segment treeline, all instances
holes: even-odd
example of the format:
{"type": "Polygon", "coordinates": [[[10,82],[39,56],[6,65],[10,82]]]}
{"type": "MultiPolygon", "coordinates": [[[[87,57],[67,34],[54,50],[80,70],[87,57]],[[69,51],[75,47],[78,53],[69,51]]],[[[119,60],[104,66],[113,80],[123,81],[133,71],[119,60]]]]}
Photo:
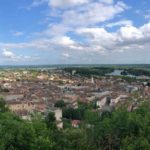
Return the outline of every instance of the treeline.
{"type": "Polygon", "coordinates": [[[109,73],[113,72],[115,70],[113,68],[101,67],[75,67],[77,68],[74,67],[72,68],[64,68],[64,71],[71,73],[73,72],[71,71],[75,71],[75,73],[83,76],[88,76],[88,77],[92,75],[103,76],[104,76],[109,73]]]}
{"type": "MultiPolygon", "coordinates": [[[[88,76],[88,77],[92,75],[101,76],[105,76],[107,74],[112,73],[115,69],[114,65],[113,67],[78,67],[64,68],[63,70],[70,73],[75,72],[73,73],[78,74],[82,76],[88,76]]],[[[120,67],[119,69],[123,69],[123,72],[122,70],[121,75],[127,76],[126,75],[140,76],[144,75],[145,76],[150,76],[150,70],[138,68],[125,68],[121,67],[123,68],[120,67]]]]}
{"type": "Polygon", "coordinates": [[[51,113],[46,117],[44,118],[37,114],[33,116],[31,121],[26,121],[21,119],[9,111],[5,104],[5,103],[2,99],[0,102],[0,150],[150,150],[150,111],[150,107],[149,103],[144,104],[137,109],[132,112],[128,112],[126,108],[120,108],[116,110],[111,113],[107,112],[100,113],[92,109],[87,108],[85,112],[79,128],[66,127],[60,131],[56,128],[54,115],[51,113]]]}
{"type": "Polygon", "coordinates": [[[129,83],[136,82],[137,82],[137,81],[136,77],[132,77],[124,75],[120,76],[117,76],[115,77],[123,80],[124,80],[129,83]]]}
{"type": "Polygon", "coordinates": [[[129,68],[131,69],[124,69],[123,73],[122,71],[121,74],[122,75],[129,75],[140,76],[144,75],[145,76],[150,76],[150,71],[149,70],[141,69],[129,68]]]}

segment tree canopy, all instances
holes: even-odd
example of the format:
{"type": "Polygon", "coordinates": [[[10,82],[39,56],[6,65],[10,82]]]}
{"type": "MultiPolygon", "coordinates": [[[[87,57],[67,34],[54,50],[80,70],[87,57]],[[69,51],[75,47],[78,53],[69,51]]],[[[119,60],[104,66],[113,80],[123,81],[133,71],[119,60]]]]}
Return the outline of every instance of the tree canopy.
{"type": "MultiPolygon", "coordinates": [[[[138,108],[132,112],[128,112],[126,108],[119,108],[112,112],[111,115],[103,115],[103,117],[99,111],[94,111],[91,109],[86,108],[83,115],[80,119],[81,119],[81,123],[80,127],[76,129],[72,127],[73,128],[66,128],[59,130],[48,125],[55,122],[54,114],[50,113],[45,119],[40,115],[34,115],[31,121],[23,120],[8,110],[3,100],[1,98],[0,105],[0,122],[0,150],[121,150],[138,150],[136,149],[146,150],[150,149],[150,107],[149,103],[143,104],[138,108]]],[[[73,111],[72,109],[67,112],[73,111]]],[[[69,118],[70,120],[73,118],[69,118]]]]}

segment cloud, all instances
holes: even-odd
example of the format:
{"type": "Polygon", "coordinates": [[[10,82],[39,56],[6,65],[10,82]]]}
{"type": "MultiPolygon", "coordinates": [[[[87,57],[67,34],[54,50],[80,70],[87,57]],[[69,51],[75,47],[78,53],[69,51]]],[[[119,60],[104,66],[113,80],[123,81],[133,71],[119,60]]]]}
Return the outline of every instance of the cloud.
{"type": "MultiPolygon", "coordinates": [[[[92,52],[107,53],[111,51],[117,51],[115,50],[123,51],[127,49],[132,48],[132,45],[136,45],[139,46],[148,44],[150,39],[150,23],[148,23],[138,28],[132,25],[128,25],[120,27],[117,31],[108,31],[104,28],[100,27],[82,27],[77,28],[74,32],[77,36],[81,36],[80,38],[81,40],[74,39],[69,36],[65,35],[54,36],[42,38],[39,38],[35,40],[29,42],[19,43],[0,43],[0,48],[13,49],[18,49],[22,50],[27,49],[41,50],[52,51],[60,51],[58,50],[65,51],[87,51],[92,52]]],[[[12,52],[4,50],[6,51],[3,51],[4,56],[6,56],[14,58],[15,55],[12,52]]]]}
{"type": "Polygon", "coordinates": [[[17,55],[11,51],[6,49],[3,49],[2,54],[3,58],[9,61],[15,62],[24,61],[31,61],[38,60],[41,59],[37,56],[29,56],[17,55]]]}
{"type": "MultiPolygon", "coordinates": [[[[32,4],[32,6],[38,6],[46,2],[49,7],[49,16],[50,18],[53,17],[58,19],[62,21],[58,24],[62,24],[60,25],[65,26],[73,27],[77,25],[80,26],[86,26],[91,25],[102,22],[112,19],[117,15],[123,12],[127,9],[129,8],[124,2],[120,1],[115,2],[112,0],[101,0],[97,1],[93,0],[34,0],[32,4]],[[71,6],[76,6],[77,4],[77,7],[73,7],[71,6]],[[62,8],[67,8],[65,9],[60,9],[62,8]]],[[[59,25],[57,24],[59,23],[55,24],[53,25],[59,25]]]]}
{"type": "Polygon", "coordinates": [[[91,0],[34,0],[32,4],[32,6],[37,6],[41,5],[45,3],[49,6],[49,12],[46,17],[46,21],[48,19],[47,18],[55,20],[60,20],[57,22],[49,21],[47,28],[43,32],[37,33],[36,32],[37,35],[42,37],[41,39],[49,37],[50,38],[55,38],[59,36],[67,36],[65,35],[69,32],[73,32],[72,33],[78,28],[84,27],[95,26],[96,24],[103,23],[112,19],[116,16],[128,9],[127,5],[121,1],[114,2],[113,0],[97,0],[99,1],[91,0]],[[68,8],[65,7],[67,6],[68,8]],[[74,6],[76,7],[71,7],[74,6]],[[64,8],[66,9],[61,9],[64,8]]]}
{"type": "Polygon", "coordinates": [[[70,54],[68,53],[64,53],[62,54],[63,58],[69,58],[70,56],[70,54]]]}
{"type": "Polygon", "coordinates": [[[122,39],[129,40],[133,40],[134,38],[134,40],[138,39],[143,38],[143,34],[142,31],[137,28],[133,26],[129,25],[130,26],[121,27],[120,30],[120,34],[122,39]]]}
{"type": "Polygon", "coordinates": [[[45,3],[49,2],[49,0],[33,0],[32,4],[27,8],[30,9],[34,7],[37,7],[45,3]]]}
{"type": "Polygon", "coordinates": [[[97,47],[97,52],[102,52],[105,54],[113,52],[124,52],[124,51],[133,49],[137,50],[147,48],[147,45],[150,45],[149,40],[150,42],[150,23],[149,23],[137,28],[131,25],[129,25],[119,28],[119,30],[115,32],[109,32],[103,28],[79,28],[77,31],[78,34],[80,34],[86,38],[89,43],[89,49],[95,48],[95,51],[97,47]]]}
{"type": "Polygon", "coordinates": [[[20,36],[24,35],[24,32],[22,32],[16,31],[18,32],[13,32],[13,35],[16,36],[20,36]]]}
{"type": "Polygon", "coordinates": [[[51,42],[55,42],[54,43],[59,45],[68,46],[75,45],[75,43],[70,37],[64,36],[62,37],[58,37],[52,40],[54,41],[51,42]]]}
{"type": "Polygon", "coordinates": [[[104,26],[111,28],[117,26],[128,26],[133,24],[134,23],[130,20],[121,20],[117,22],[110,23],[104,26]]]}
{"type": "Polygon", "coordinates": [[[150,14],[147,14],[145,15],[144,16],[145,19],[150,19],[150,14]]]}
{"type": "Polygon", "coordinates": [[[150,37],[150,23],[146,23],[148,24],[144,24],[144,25],[140,27],[141,32],[142,31],[145,38],[150,37]]]}
{"type": "Polygon", "coordinates": [[[138,28],[132,25],[128,25],[120,27],[117,31],[109,31],[107,30],[103,27],[84,27],[78,28],[74,31],[76,35],[76,36],[80,36],[81,40],[76,40],[72,38],[68,35],[52,36],[44,38],[34,40],[29,42],[23,43],[0,43],[0,48],[7,48],[5,49],[3,51],[3,58],[4,56],[7,60],[16,61],[31,61],[41,59],[39,58],[34,56],[34,57],[29,56],[17,55],[11,51],[7,50],[6,49],[24,50],[29,49],[40,50],[40,51],[44,50],[48,52],[53,51],[53,52],[57,52],[59,53],[61,58],[67,59],[67,63],[68,62],[76,62],[81,57],[83,61],[89,59],[87,58],[91,58],[91,63],[93,61],[92,60],[96,60],[96,58],[101,56],[105,57],[115,55],[119,53],[123,53],[123,54],[127,52],[129,53],[134,51],[135,53],[138,52],[143,51],[149,47],[150,45],[149,40],[150,42],[150,23],[148,23],[138,28]],[[68,59],[70,56],[72,60],[68,59]]]}
{"type": "Polygon", "coordinates": [[[60,49],[61,49],[61,48],[65,50],[81,50],[84,48],[80,45],[81,44],[71,39],[70,37],[66,36],[59,36],[61,37],[56,37],[51,40],[51,44],[55,46],[56,49],[56,47],[60,49]]]}
{"type": "Polygon", "coordinates": [[[91,1],[92,0],[34,0],[30,7],[30,8],[35,7],[36,7],[45,3],[47,3],[49,7],[63,8],[75,6],[85,4],[91,1]]]}
{"type": "Polygon", "coordinates": [[[89,42],[89,45],[94,47],[96,48],[92,48],[91,46],[91,48],[96,50],[99,51],[103,51],[109,47],[111,47],[116,39],[116,38],[115,34],[107,32],[104,28],[81,28],[77,30],[77,33],[82,35],[82,36],[86,37],[88,42],[89,42]]]}
{"type": "MultiPolygon", "coordinates": [[[[148,48],[150,39],[150,23],[148,23],[139,27],[134,26],[134,22],[132,20],[124,19],[123,13],[130,8],[123,1],[103,0],[34,0],[31,6],[32,9],[41,5],[47,5],[46,9],[46,26],[44,30],[37,33],[35,33],[33,38],[29,41],[17,43],[0,43],[0,49],[6,48],[7,50],[3,51],[3,57],[13,60],[15,57],[18,61],[25,60],[23,61],[33,60],[35,57],[29,56],[17,55],[10,50],[31,51],[29,50],[37,51],[41,51],[45,52],[50,55],[53,53],[59,57],[64,58],[68,61],[72,62],[77,59],[80,63],[80,58],[84,61],[88,61],[88,59],[98,61],[101,56],[105,58],[109,58],[114,57],[111,55],[117,55],[132,51],[138,52],[148,48]]],[[[14,32],[14,36],[20,36],[24,34],[21,32],[14,32]]],[[[39,59],[36,56],[35,59],[39,59]]]]}
{"type": "Polygon", "coordinates": [[[49,5],[53,7],[65,7],[79,5],[84,4],[89,2],[91,0],[49,0],[49,5]]]}
{"type": "Polygon", "coordinates": [[[15,54],[10,51],[9,51],[5,49],[3,49],[2,55],[7,58],[11,59],[15,59],[15,54]]]}
{"type": "Polygon", "coordinates": [[[54,25],[49,25],[47,29],[41,33],[39,33],[43,36],[47,36],[50,37],[53,36],[51,37],[58,36],[62,36],[69,31],[73,29],[72,28],[68,26],[66,26],[62,24],[52,24],[54,25]]]}
{"type": "Polygon", "coordinates": [[[114,1],[112,0],[101,0],[99,1],[107,4],[113,4],[114,1]]]}
{"type": "Polygon", "coordinates": [[[93,25],[97,23],[101,23],[114,18],[114,16],[115,16],[120,13],[124,11],[128,8],[123,2],[118,2],[115,4],[108,5],[103,3],[94,2],[86,5],[77,9],[73,9],[65,11],[62,16],[62,23],[66,25],[73,26],[86,26],[93,25]]]}

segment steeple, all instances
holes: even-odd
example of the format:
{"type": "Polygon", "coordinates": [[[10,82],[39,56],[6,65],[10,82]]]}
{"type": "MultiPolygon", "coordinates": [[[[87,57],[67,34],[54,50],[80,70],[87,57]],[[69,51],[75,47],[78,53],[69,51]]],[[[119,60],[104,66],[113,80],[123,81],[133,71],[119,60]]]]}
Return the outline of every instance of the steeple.
{"type": "Polygon", "coordinates": [[[91,78],[91,83],[94,84],[95,82],[93,76],[91,78]]]}

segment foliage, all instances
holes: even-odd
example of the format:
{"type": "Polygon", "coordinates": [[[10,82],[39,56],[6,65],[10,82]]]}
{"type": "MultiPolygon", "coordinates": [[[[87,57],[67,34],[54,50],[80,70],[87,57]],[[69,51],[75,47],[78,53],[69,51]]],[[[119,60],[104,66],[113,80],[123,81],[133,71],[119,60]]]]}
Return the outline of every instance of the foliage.
{"type": "Polygon", "coordinates": [[[79,108],[75,109],[71,108],[67,108],[63,109],[63,117],[68,119],[75,120],[79,120],[83,119],[85,109],[83,108],[79,108]]]}
{"type": "Polygon", "coordinates": [[[6,102],[5,101],[1,96],[0,99],[0,112],[3,112],[1,113],[6,112],[9,110],[7,106],[6,107],[6,102]]]}
{"type": "Polygon", "coordinates": [[[55,121],[56,120],[55,115],[53,112],[49,112],[45,119],[45,121],[47,125],[48,128],[55,129],[56,128],[55,121]]]}
{"type": "Polygon", "coordinates": [[[74,71],[75,69],[77,74],[90,77],[92,75],[103,76],[114,71],[114,69],[110,67],[111,68],[107,67],[81,67],[83,68],[77,67],[78,68],[72,67],[74,68],[65,68],[64,70],[68,72],[72,73],[73,69],[74,71]]]}
{"type": "Polygon", "coordinates": [[[136,77],[123,76],[120,76],[118,77],[128,82],[129,83],[136,82],[137,81],[136,77]]]}
{"type": "Polygon", "coordinates": [[[140,76],[144,75],[145,76],[150,76],[150,71],[145,69],[141,69],[137,68],[139,69],[135,68],[128,68],[130,69],[126,69],[120,74],[125,75],[129,75],[140,76]]]}
{"type": "Polygon", "coordinates": [[[76,118],[79,114],[76,117],[76,111],[84,108],[84,114],[81,118],[82,124],[80,128],[76,129],[72,128],[69,126],[61,130],[55,128],[51,128],[50,124],[55,122],[54,114],[49,113],[45,119],[41,115],[37,114],[33,116],[31,121],[23,120],[12,113],[7,109],[3,101],[1,102],[0,109],[4,111],[0,111],[0,150],[121,150],[135,150],[139,149],[146,150],[150,149],[150,103],[144,103],[137,109],[129,113],[126,108],[119,108],[111,113],[111,115],[101,115],[102,113],[93,109],[85,108],[84,104],[80,104],[78,109],[74,111],[72,108],[68,109],[68,116],[70,112],[71,114],[67,117],[70,119],[76,118]]]}
{"type": "Polygon", "coordinates": [[[62,108],[66,106],[66,104],[63,100],[59,100],[61,101],[57,101],[55,104],[55,108],[56,107],[62,108]]]}

